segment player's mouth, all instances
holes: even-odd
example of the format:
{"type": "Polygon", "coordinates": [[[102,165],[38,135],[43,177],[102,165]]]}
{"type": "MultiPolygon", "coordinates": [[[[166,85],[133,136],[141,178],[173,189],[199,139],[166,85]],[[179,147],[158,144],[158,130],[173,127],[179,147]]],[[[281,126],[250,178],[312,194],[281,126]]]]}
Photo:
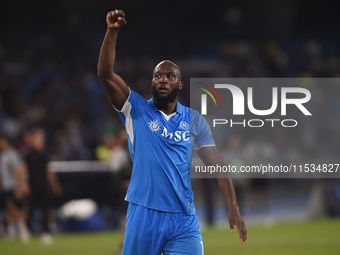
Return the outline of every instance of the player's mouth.
{"type": "Polygon", "coordinates": [[[167,88],[161,87],[163,88],[159,88],[158,91],[159,94],[163,94],[168,93],[169,90],[167,88]]]}

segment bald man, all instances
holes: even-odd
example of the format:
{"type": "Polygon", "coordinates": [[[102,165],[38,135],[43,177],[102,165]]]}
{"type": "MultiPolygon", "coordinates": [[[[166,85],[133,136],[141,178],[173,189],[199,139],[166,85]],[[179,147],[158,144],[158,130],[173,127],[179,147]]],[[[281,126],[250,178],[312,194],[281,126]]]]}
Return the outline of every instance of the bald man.
{"type": "MultiPolygon", "coordinates": [[[[125,199],[129,202],[122,254],[151,254],[158,255],[162,253],[166,255],[173,254],[190,254],[194,255],[203,254],[203,242],[194,204],[190,176],[191,155],[195,144],[199,156],[206,165],[224,165],[214,143],[210,128],[203,116],[178,102],[178,93],[183,87],[179,66],[168,60],[162,61],[154,68],[151,89],[153,96],[150,100],[146,100],[138,94],[130,90],[122,78],[113,72],[116,51],[115,50],[118,32],[126,23],[124,11],[116,10],[108,13],[106,19],[108,27],[100,52],[98,66],[98,76],[105,91],[111,103],[118,112],[125,126],[128,138],[129,148],[133,164],[133,170],[129,187],[125,199]]],[[[230,206],[228,218],[232,233],[235,224],[238,228],[240,241],[246,244],[247,236],[245,225],[239,212],[233,185],[230,178],[216,178],[216,183],[230,206]]]]}

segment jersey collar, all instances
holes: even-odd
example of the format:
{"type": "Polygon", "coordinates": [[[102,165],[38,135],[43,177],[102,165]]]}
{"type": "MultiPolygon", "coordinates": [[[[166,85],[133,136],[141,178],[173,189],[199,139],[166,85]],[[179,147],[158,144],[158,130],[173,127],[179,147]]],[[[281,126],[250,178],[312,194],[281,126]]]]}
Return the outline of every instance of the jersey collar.
{"type": "MultiPolygon", "coordinates": [[[[157,107],[156,107],[154,103],[153,98],[152,97],[149,101],[148,99],[148,103],[150,107],[151,107],[153,111],[159,111],[157,107]]],[[[182,114],[182,106],[178,101],[177,99],[176,109],[176,113],[182,114]]]]}

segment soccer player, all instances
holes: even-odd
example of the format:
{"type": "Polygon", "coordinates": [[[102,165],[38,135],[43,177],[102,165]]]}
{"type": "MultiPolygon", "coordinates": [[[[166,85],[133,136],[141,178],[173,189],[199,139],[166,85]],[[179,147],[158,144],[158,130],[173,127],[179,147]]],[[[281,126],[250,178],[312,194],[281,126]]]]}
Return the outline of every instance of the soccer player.
{"type": "Polygon", "coordinates": [[[30,191],[25,178],[24,172],[21,166],[22,163],[19,155],[15,148],[12,145],[8,137],[2,135],[0,138],[0,175],[1,185],[6,207],[8,217],[7,218],[7,230],[9,238],[14,238],[15,234],[15,224],[17,224],[19,231],[19,238],[25,243],[29,241],[30,237],[29,231],[26,227],[22,214],[19,210],[20,204],[19,200],[30,191]]]}
{"type": "MultiPolygon", "coordinates": [[[[116,10],[108,13],[106,19],[108,27],[100,52],[98,66],[98,76],[105,90],[110,101],[118,112],[124,123],[128,137],[130,154],[133,162],[133,172],[125,200],[129,202],[123,248],[122,254],[174,254],[203,254],[203,242],[198,220],[195,213],[190,177],[190,168],[191,154],[195,144],[198,149],[198,154],[206,165],[224,165],[214,143],[210,129],[204,118],[196,112],[187,107],[181,105],[177,100],[178,91],[182,89],[181,72],[177,65],[168,60],[160,62],[154,69],[151,87],[153,98],[146,100],[138,94],[130,90],[122,78],[113,72],[116,52],[115,48],[119,29],[126,24],[124,11],[116,10]]],[[[223,195],[228,202],[229,210],[228,220],[233,233],[235,224],[238,228],[240,241],[244,244],[248,240],[245,225],[239,212],[233,185],[230,178],[215,178],[216,183],[223,195]]]]}
{"type": "Polygon", "coordinates": [[[53,239],[48,226],[48,216],[50,208],[49,203],[48,185],[50,184],[54,194],[59,195],[62,193],[62,188],[55,173],[51,171],[49,167],[48,168],[49,157],[45,149],[45,133],[43,129],[39,128],[35,128],[29,131],[28,140],[30,148],[24,158],[23,166],[29,177],[29,183],[31,192],[30,195],[29,202],[28,227],[32,226],[31,225],[34,210],[40,207],[43,211],[43,229],[41,235],[41,242],[45,245],[49,245],[53,243],[53,239]]]}

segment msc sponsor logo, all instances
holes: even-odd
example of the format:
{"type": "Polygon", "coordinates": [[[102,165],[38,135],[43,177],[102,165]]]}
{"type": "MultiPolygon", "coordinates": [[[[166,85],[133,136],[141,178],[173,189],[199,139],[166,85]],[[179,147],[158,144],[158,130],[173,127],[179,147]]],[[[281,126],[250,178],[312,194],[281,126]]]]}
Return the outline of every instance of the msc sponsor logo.
{"type": "Polygon", "coordinates": [[[161,135],[162,136],[170,140],[174,140],[174,141],[178,142],[182,140],[184,141],[188,141],[190,139],[190,135],[189,131],[176,131],[173,133],[168,133],[168,131],[165,126],[161,135]]]}
{"type": "MultiPolygon", "coordinates": [[[[165,138],[178,142],[183,141],[188,141],[190,138],[190,132],[188,131],[176,131],[173,133],[168,132],[167,128],[165,126],[161,135],[162,136],[165,138]]],[[[157,119],[152,121],[148,122],[149,127],[152,132],[157,132],[161,130],[160,124],[157,119]]],[[[189,124],[185,121],[181,121],[180,125],[182,129],[189,129],[189,124]]]]}

